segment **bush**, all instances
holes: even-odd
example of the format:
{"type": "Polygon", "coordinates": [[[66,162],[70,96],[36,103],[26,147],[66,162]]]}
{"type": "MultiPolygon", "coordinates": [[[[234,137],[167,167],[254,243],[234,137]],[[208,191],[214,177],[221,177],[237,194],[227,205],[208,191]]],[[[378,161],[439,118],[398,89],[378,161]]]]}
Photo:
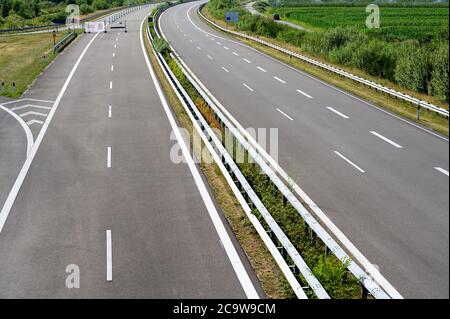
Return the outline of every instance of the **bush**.
{"type": "Polygon", "coordinates": [[[422,47],[408,45],[403,47],[399,54],[395,70],[395,79],[397,83],[409,89],[419,92],[426,93],[428,83],[431,77],[432,66],[431,64],[429,51],[422,47]]]}
{"type": "Polygon", "coordinates": [[[84,15],[90,13],[92,13],[94,11],[93,7],[85,3],[84,3],[80,5],[80,13],[84,15]]]}
{"type": "Polygon", "coordinates": [[[394,47],[390,44],[376,40],[371,40],[368,44],[359,46],[352,56],[351,65],[364,71],[371,75],[385,78],[390,80],[394,80],[396,61],[396,52],[394,47]]]}
{"type": "Polygon", "coordinates": [[[449,49],[448,44],[440,47],[432,56],[432,67],[431,80],[429,84],[428,90],[429,94],[433,95],[440,100],[444,102],[449,102],[449,49]]]}
{"type": "Polygon", "coordinates": [[[160,53],[160,54],[164,55],[170,52],[170,49],[169,45],[166,40],[158,37],[154,39],[153,44],[156,52],[160,53]]]}

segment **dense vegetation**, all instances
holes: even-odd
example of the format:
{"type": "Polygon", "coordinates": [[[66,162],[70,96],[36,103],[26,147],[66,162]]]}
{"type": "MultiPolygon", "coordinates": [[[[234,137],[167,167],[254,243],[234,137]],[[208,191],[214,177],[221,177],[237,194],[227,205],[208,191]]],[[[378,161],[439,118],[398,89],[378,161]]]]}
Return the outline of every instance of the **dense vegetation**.
{"type": "MultiPolygon", "coordinates": [[[[403,32],[403,37],[389,36],[381,36],[375,32],[365,32],[351,22],[352,10],[337,8],[342,16],[346,11],[350,18],[348,24],[342,22],[337,26],[330,26],[324,30],[317,30],[310,32],[306,32],[275,23],[272,19],[264,17],[252,15],[245,11],[237,0],[211,0],[207,6],[208,10],[215,18],[224,19],[226,11],[235,10],[240,12],[240,20],[237,26],[238,30],[276,39],[293,45],[310,54],[330,61],[337,64],[359,69],[370,75],[386,79],[414,91],[431,95],[444,102],[448,102],[448,76],[449,62],[448,39],[448,8],[445,23],[435,28],[429,28],[428,36],[415,37],[413,32],[403,32]]],[[[421,7],[407,9],[411,16],[406,15],[394,21],[401,26],[403,30],[408,30],[416,24],[414,10],[423,10],[421,7]]],[[[364,15],[360,17],[363,24],[367,15],[364,10],[364,15]]],[[[330,10],[322,6],[317,10],[330,10]]],[[[433,7],[425,10],[435,10],[433,7]]]]}
{"type": "Polygon", "coordinates": [[[16,28],[54,23],[64,23],[66,16],[65,7],[69,4],[77,4],[80,8],[80,14],[84,15],[96,11],[115,7],[148,2],[145,0],[0,0],[0,29],[16,28]]]}

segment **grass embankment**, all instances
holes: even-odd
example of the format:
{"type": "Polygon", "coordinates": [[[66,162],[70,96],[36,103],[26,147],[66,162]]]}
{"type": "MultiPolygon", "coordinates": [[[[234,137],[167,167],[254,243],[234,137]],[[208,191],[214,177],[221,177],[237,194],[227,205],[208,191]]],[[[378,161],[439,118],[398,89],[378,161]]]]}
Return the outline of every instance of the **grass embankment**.
{"type": "MultiPolygon", "coordinates": [[[[447,136],[449,135],[449,120],[432,112],[424,110],[420,110],[420,119],[416,120],[416,108],[410,104],[394,98],[389,95],[383,94],[373,89],[369,89],[365,86],[354,81],[340,76],[295,58],[291,58],[285,54],[256,42],[237,37],[242,42],[260,51],[297,69],[308,73],[323,81],[348,92],[367,101],[433,130],[447,136]]],[[[406,89],[388,80],[372,76],[358,69],[340,65],[335,65],[338,67],[354,74],[373,81],[423,100],[426,100],[441,107],[448,109],[448,104],[442,102],[430,96],[406,89]]],[[[324,63],[330,63],[329,61],[307,53],[299,49],[298,47],[279,40],[262,36],[259,36],[259,38],[283,47],[303,55],[308,56],[324,63]]],[[[203,7],[202,13],[209,19],[222,27],[226,27],[226,23],[222,20],[216,18],[209,12],[207,7],[203,7]]],[[[228,26],[229,29],[237,29],[232,26],[228,26]]]]}
{"type": "MultiPolygon", "coordinates": [[[[32,83],[34,80],[57,55],[52,53],[53,43],[53,38],[52,33],[39,33],[23,35],[4,35],[0,36],[0,82],[5,79],[5,86],[6,90],[5,95],[11,97],[18,97],[22,95],[32,83]],[[12,91],[12,81],[16,82],[16,89],[14,93],[12,91]]],[[[67,36],[67,31],[62,32],[58,32],[56,36],[56,42],[67,36]]]]}
{"type": "MultiPolygon", "coordinates": [[[[317,239],[303,221],[296,210],[290,204],[286,205],[277,189],[267,176],[261,174],[258,166],[248,162],[248,156],[246,152],[244,163],[238,164],[242,172],[266,207],[295,246],[315,275],[332,298],[359,298],[361,294],[360,285],[357,279],[347,272],[347,261],[342,261],[329,253],[321,240],[317,239]]],[[[273,263],[262,266],[261,261],[272,260],[269,253],[265,260],[260,258],[263,251],[266,255],[266,249],[230,192],[229,203],[222,207],[239,239],[264,287],[282,287],[286,284],[278,285],[271,281],[267,284],[266,279],[272,280],[273,272],[276,267],[273,263]],[[258,243],[259,248],[254,246],[258,243]]],[[[224,137],[224,128],[217,120],[214,113],[189,81],[169,54],[169,47],[160,39],[154,41],[155,46],[164,56],[174,74],[196,105],[211,127],[219,129],[224,137]]],[[[223,189],[230,190],[215,164],[210,166],[202,162],[202,167],[207,174],[214,171],[217,175],[208,178],[219,202],[223,204],[223,189]],[[215,184],[214,181],[220,181],[220,184],[215,184]]],[[[258,217],[262,224],[269,230],[262,217],[255,209],[252,213],[258,217]]],[[[307,283],[301,275],[297,274],[304,287],[307,283]]],[[[283,283],[284,279],[275,272],[275,276],[283,283]]],[[[314,298],[313,291],[307,291],[308,296],[314,298]]],[[[288,264],[293,264],[288,256],[288,264]]],[[[235,151],[231,153],[236,158],[235,151]]],[[[189,130],[191,133],[191,127],[189,123],[189,130]]]]}
{"type": "MultiPolygon", "coordinates": [[[[199,164],[208,181],[209,184],[220,207],[240,244],[249,260],[252,267],[261,283],[263,289],[269,298],[276,299],[293,298],[295,296],[280,270],[244,212],[218,167],[215,163],[205,163],[203,162],[199,164]]],[[[177,118],[179,126],[188,130],[188,132],[194,132],[193,126],[191,121],[166,78],[155,57],[146,36],[145,37],[145,43],[148,55],[170,106],[171,106],[177,118]]],[[[206,106],[199,100],[197,100],[197,105],[204,110],[206,106]]],[[[191,143],[193,142],[193,137],[191,133],[190,139],[191,143]]]]}

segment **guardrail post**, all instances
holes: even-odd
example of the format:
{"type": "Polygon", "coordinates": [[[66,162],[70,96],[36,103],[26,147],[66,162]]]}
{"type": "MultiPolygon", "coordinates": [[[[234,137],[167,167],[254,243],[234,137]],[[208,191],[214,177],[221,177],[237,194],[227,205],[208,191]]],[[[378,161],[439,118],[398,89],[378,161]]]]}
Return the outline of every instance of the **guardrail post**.
{"type": "Polygon", "coordinates": [[[361,299],[367,299],[368,295],[368,291],[362,283],[361,284],[361,299]]]}
{"type": "Polygon", "coordinates": [[[417,104],[416,119],[419,120],[420,120],[420,103],[417,104]]]}
{"type": "Polygon", "coordinates": [[[12,93],[14,94],[15,93],[16,85],[14,79],[12,82],[12,93]]]}
{"type": "Polygon", "coordinates": [[[2,95],[4,95],[5,91],[5,82],[3,79],[1,84],[2,88],[2,95]]]}

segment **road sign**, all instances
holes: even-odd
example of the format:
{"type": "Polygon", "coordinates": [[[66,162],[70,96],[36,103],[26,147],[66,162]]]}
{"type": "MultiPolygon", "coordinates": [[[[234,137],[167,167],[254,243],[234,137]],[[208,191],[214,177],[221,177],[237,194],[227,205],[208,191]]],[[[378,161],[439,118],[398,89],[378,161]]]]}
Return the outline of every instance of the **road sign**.
{"type": "Polygon", "coordinates": [[[239,20],[239,13],[237,12],[227,12],[226,15],[226,20],[227,24],[229,22],[238,22],[239,20]]]}

